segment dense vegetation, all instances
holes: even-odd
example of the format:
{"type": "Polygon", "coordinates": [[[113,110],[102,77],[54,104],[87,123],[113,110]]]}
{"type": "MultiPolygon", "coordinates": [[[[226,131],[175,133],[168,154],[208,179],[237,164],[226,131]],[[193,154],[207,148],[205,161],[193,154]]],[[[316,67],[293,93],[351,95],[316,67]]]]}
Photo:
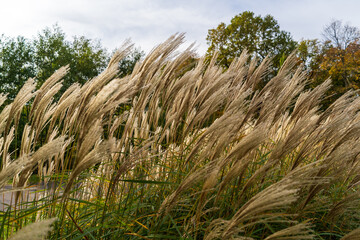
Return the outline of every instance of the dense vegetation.
{"type": "Polygon", "coordinates": [[[4,210],[1,216],[1,233],[3,239],[18,231],[12,239],[19,239],[23,236],[44,236],[53,222],[50,239],[310,239],[350,239],[358,234],[359,210],[359,133],[359,100],[353,92],[346,93],[325,111],[319,111],[319,104],[330,85],[328,80],[313,90],[303,91],[306,84],[306,74],[296,65],[298,60],[294,54],[287,58],[276,76],[270,80],[262,90],[252,91],[266,74],[270,62],[265,60],[256,69],[245,51],[225,72],[215,64],[215,58],[207,65],[202,59],[184,75],[179,67],[194,54],[189,50],[174,56],[174,51],[182,41],[183,36],[175,36],[159,46],[135,66],[131,74],[123,78],[116,78],[119,60],[129,53],[129,46],[125,46],[115,54],[104,71],[100,75],[81,86],[77,84],[70,86],[56,102],[54,98],[69,70],[65,67],[58,70],[36,91],[36,83],[31,79],[27,81],[11,104],[6,105],[0,116],[1,145],[3,162],[0,180],[2,187],[9,181],[19,190],[13,193],[15,203],[4,210]],[[54,183],[44,190],[37,192],[35,201],[24,190],[35,173],[42,181],[54,183]],[[21,141],[16,144],[18,151],[10,152],[9,147],[17,134],[22,134],[21,141]],[[23,127],[19,125],[23,109],[29,109],[27,121],[23,127]],[[37,221],[45,221],[26,228],[22,227],[37,221]]]}
{"type": "MultiPolygon", "coordinates": [[[[335,22],[326,27],[329,34],[334,29],[348,37],[330,38],[325,43],[310,39],[296,44],[287,32],[280,31],[275,20],[270,15],[262,18],[246,11],[236,17],[223,33],[241,38],[241,29],[249,23],[257,25],[265,34],[268,26],[273,30],[271,36],[281,36],[276,41],[284,40],[289,47],[270,58],[258,54],[263,45],[253,48],[238,46],[231,56],[225,52],[228,46],[214,47],[211,43],[207,55],[199,59],[192,49],[176,52],[185,36],[174,35],[143,58],[142,53],[127,42],[110,58],[102,47],[83,37],[67,41],[60,28],[45,29],[34,41],[23,38],[11,39],[3,37],[0,48],[2,92],[0,96],[0,150],[1,166],[0,177],[1,197],[9,197],[11,201],[0,206],[0,239],[93,239],[344,239],[357,239],[360,234],[359,222],[360,218],[360,100],[356,91],[358,38],[357,29],[335,22]],[[342,85],[341,92],[338,84],[345,77],[352,84],[342,85]],[[350,62],[349,66],[342,70],[339,64],[350,62]],[[328,76],[338,76],[332,83],[328,76]]],[[[249,33],[254,38],[261,35],[249,33]]],[[[214,28],[210,33],[216,36],[214,28]]]]}
{"type": "Polygon", "coordinates": [[[220,23],[215,29],[210,29],[207,38],[209,46],[206,54],[208,59],[212,58],[213,54],[217,51],[219,55],[217,59],[217,63],[224,68],[228,68],[232,62],[234,58],[239,57],[243,50],[247,50],[250,55],[257,58],[261,61],[266,58],[271,58],[271,67],[267,76],[259,87],[263,87],[265,83],[275,75],[288,55],[297,48],[299,62],[305,65],[307,71],[310,77],[309,88],[314,88],[321,84],[329,78],[332,80],[332,85],[325,94],[326,98],[321,103],[323,110],[343,94],[349,90],[356,90],[360,88],[360,60],[360,32],[359,28],[345,24],[338,20],[333,21],[325,27],[322,34],[324,39],[307,39],[296,42],[293,40],[290,33],[280,29],[278,22],[272,16],[268,15],[264,17],[258,16],[251,12],[247,11],[235,16],[232,20],[230,24],[220,23]]]}
{"type": "MultiPolygon", "coordinates": [[[[111,56],[106,48],[102,46],[100,41],[90,39],[83,36],[76,36],[69,40],[67,39],[66,35],[58,25],[55,25],[51,28],[46,28],[40,32],[32,39],[28,39],[24,37],[11,38],[4,35],[0,36],[0,93],[7,94],[8,100],[13,100],[20,89],[29,78],[34,78],[38,86],[42,85],[46,79],[50,77],[57,69],[66,65],[70,66],[69,73],[63,78],[63,88],[59,91],[62,93],[71,85],[74,83],[84,84],[87,80],[91,79],[101,73],[104,69],[111,56]]],[[[143,52],[135,48],[131,53],[118,64],[120,69],[119,74],[122,76],[129,74],[132,70],[136,62],[143,56],[143,52]]]]}

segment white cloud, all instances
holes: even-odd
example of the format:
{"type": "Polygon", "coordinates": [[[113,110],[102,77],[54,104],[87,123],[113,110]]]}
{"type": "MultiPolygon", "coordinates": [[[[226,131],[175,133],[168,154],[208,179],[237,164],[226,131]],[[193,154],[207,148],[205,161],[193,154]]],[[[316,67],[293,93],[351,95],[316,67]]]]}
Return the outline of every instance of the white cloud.
{"type": "Polygon", "coordinates": [[[136,0],[130,1],[120,0],[104,0],[100,1],[92,0],[66,0],[60,1],[38,0],[33,1],[19,0],[2,2],[2,13],[0,17],[0,33],[11,36],[23,35],[27,37],[32,37],[45,27],[58,23],[69,36],[78,35],[86,35],[87,37],[101,39],[104,45],[111,49],[119,45],[126,39],[130,37],[136,45],[147,51],[176,32],[186,32],[186,39],[189,44],[194,41],[198,42],[200,54],[204,53],[207,47],[206,42],[207,30],[215,27],[221,22],[229,23],[233,16],[247,10],[253,11],[257,15],[271,14],[278,20],[282,29],[291,32],[295,39],[306,38],[319,38],[323,27],[333,18],[343,20],[356,26],[360,26],[360,21],[358,13],[360,2],[353,0],[342,1],[328,0],[305,0],[301,1],[279,0],[268,1],[264,0],[247,1],[243,0],[227,0],[223,1],[209,0],[192,1],[188,0],[179,1],[171,0],[136,0]]]}

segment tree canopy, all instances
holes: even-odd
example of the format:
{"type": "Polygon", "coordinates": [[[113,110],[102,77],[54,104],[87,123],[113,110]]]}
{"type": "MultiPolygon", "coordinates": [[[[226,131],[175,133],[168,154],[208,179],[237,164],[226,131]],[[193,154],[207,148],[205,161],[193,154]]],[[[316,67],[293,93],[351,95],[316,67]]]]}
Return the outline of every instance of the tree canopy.
{"type": "MultiPolygon", "coordinates": [[[[293,40],[289,32],[281,30],[279,24],[271,15],[261,16],[249,11],[245,11],[232,18],[230,24],[220,23],[216,28],[208,30],[207,40],[209,47],[206,54],[209,60],[217,50],[217,63],[226,69],[236,57],[239,57],[243,50],[247,50],[252,57],[257,57],[260,61],[269,56],[272,60],[272,73],[266,77],[270,77],[274,76],[285,58],[296,49],[298,54],[299,62],[303,63],[309,74],[310,82],[309,87],[314,88],[329,78],[332,80],[332,86],[329,90],[323,103],[324,109],[344,93],[351,89],[360,89],[360,31],[357,27],[345,24],[338,20],[334,20],[325,26],[322,33],[323,40],[313,39],[309,39],[303,40],[298,43],[293,40]]],[[[261,89],[261,82],[259,86],[261,89]]]]}
{"type": "Polygon", "coordinates": [[[232,19],[230,24],[221,23],[215,28],[208,31],[207,39],[209,46],[206,54],[211,57],[215,51],[219,51],[218,62],[219,64],[226,68],[230,65],[234,58],[240,56],[241,52],[246,49],[252,56],[255,56],[262,60],[267,56],[273,57],[273,64],[275,68],[279,67],[284,56],[289,55],[297,47],[297,42],[293,40],[289,32],[281,30],[277,21],[270,15],[266,15],[265,17],[257,16],[252,12],[246,11],[232,18],[232,19]]]}
{"type": "Polygon", "coordinates": [[[309,72],[309,76],[311,80],[310,85],[312,88],[317,86],[329,78],[332,80],[332,86],[327,93],[327,96],[323,103],[323,107],[325,108],[335,101],[339,97],[346,92],[351,89],[355,90],[360,89],[360,45],[359,41],[360,33],[358,28],[347,24],[343,25],[341,21],[335,20],[325,26],[323,33],[324,40],[322,42],[318,40],[304,40],[299,43],[299,54],[304,62],[305,62],[309,72]]]}
{"type": "MultiPolygon", "coordinates": [[[[10,38],[3,35],[0,39],[0,92],[8,94],[8,98],[12,100],[28,78],[35,78],[39,86],[58,69],[63,66],[70,65],[70,72],[65,77],[63,81],[63,89],[67,89],[72,84],[76,82],[83,84],[88,80],[98,75],[105,68],[110,56],[108,50],[104,48],[99,40],[94,40],[81,36],[75,36],[69,40],[64,32],[58,25],[46,28],[39,32],[37,36],[32,39],[28,39],[21,36],[14,38],[10,38]]],[[[120,75],[125,75],[131,72],[135,64],[144,54],[141,50],[135,48],[129,56],[119,62],[120,75]]]]}
{"type": "Polygon", "coordinates": [[[34,49],[32,45],[28,40],[23,37],[11,38],[6,37],[2,34],[0,41],[0,92],[7,94],[10,99],[13,99],[28,78],[32,78],[35,77],[36,73],[34,61],[34,49]]]}

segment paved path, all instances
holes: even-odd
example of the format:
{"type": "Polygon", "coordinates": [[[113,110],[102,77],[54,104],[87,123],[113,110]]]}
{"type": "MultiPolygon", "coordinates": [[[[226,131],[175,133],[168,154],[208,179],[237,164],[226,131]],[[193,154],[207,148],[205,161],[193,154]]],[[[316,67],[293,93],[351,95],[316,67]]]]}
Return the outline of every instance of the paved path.
{"type": "MultiPolygon", "coordinates": [[[[40,198],[43,196],[43,193],[46,188],[49,189],[54,186],[52,185],[55,183],[49,183],[45,186],[44,184],[34,185],[27,187],[26,190],[22,190],[22,196],[21,196],[23,200],[22,202],[30,202],[40,198]]],[[[10,206],[14,207],[15,203],[15,201],[16,191],[10,191],[13,189],[11,185],[5,185],[0,191],[9,190],[9,192],[6,192],[0,193],[0,211],[6,211],[8,208],[10,206]]]]}

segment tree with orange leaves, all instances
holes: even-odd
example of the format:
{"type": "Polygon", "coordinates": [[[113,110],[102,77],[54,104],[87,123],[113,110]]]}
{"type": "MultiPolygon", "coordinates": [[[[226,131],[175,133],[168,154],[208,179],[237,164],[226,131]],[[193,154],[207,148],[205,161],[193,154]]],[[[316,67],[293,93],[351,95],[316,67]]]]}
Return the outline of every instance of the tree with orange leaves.
{"type": "Polygon", "coordinates": [[[314,87],[320,84],[328,78],[332,79],[332,87],[330,88],[324,101],[324,107],[328,106],[344,93],[351,89],[355,90],[360,89],[360,32],[357,27],[352,27],[347,24],[343,26],[340,21],[334,21],[326,26],[324,30],[323,35],[326,41],[322,43],[315,40],[307,40],[300,43],[300,56],[304,54],[303,61],[307,64],[311,80],[311,87],[314,87]],[[309,48],[316,51],[315,53],[309,52],[309,48]],[[305,58],[310,55],[310,60],[305,58]]]}

